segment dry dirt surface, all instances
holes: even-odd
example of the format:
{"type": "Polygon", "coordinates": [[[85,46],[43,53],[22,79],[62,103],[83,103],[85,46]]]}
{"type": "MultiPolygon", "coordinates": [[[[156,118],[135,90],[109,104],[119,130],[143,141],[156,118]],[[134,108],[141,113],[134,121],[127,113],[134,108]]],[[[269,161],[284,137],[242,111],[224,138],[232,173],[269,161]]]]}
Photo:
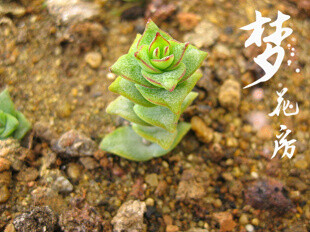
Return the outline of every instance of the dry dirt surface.
{"type": "MultiPolygon", "coordinates": [[[[136,231],[169,232],[186,231],[190,232],[225,231],[292,231],[305,232],[310,231],[310,143],[310,80],[310,36],[309,0],[276,1],[184,0],[135,2],[116,0],[97,0],[93,1],[71,0],[28,0],[11,1],[0,1],[0,89],[8,88],[17,108],[30,120],[34,128],[22,141],[8,140],[0,141],[0,231],[136,231]],[[203,77],[194,89],[200,96],[185,113],[182,119],[191,123],[193,129],[175,150],[163,157],[142,163],[132,162],[99,150],[98,145],[103,136],[127,122],[120,118],[105,113],[106,105],[117,96],[108,91],[108,87],[116,77],[109,72],[109,68],[119,56],[127,52],[136,34],[144,31],[145,17],[151,17],[166,31],[179,41],[188,41],[210,54],[202,65],[203,77]],[[250,33],[239,29],[255,20],[255,9],[274,20],[278,10],[291,16],[287,26],[293,29],[293,34],[281,42],[286,54],[280,69],[274,77],[267,82],[248,89],[242,88],[262,76],[262,70],[253,62],[253,58],[264,51],[265,46],[244,48],[244,44],[250,33]],[[277,157],[271,160],[276,136],[282,123],[292,130],[289,139],[296,139],[296,152],[292,159],[277,157]],[[289,88],[285,98],[298,103],[300,111],[298,115],[289,117],[283,115],[272,117],[267,116],[277,105],[277,93],[284,87],[289,88]]],[[[271,33],[273,29],[267,28],[265,34],[271,33]]]]}

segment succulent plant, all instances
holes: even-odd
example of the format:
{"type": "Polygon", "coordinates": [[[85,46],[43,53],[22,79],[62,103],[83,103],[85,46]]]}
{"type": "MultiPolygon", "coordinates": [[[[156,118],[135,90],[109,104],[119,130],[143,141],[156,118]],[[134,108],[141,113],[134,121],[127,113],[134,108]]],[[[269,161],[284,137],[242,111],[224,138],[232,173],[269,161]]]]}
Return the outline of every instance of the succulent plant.
{"type": "Polygon", "coordinates": [[[180,141],[190,128],[190,124],[184,122],[178,123],[180,116],[183,112],[193,101],[199,93],[191,92],[195,85],[202,75],[198,69],[208,54],[187,43],[182,43],[175,40],[167,33],[159,29],[153,21],[149,20],[142,35],[138,34],[135,40],[129,50],[128,54],[121,56],[111,68],[111,72],[118,75],[117,79],[109,86],[109,90],[120,95],[117,99],[110,103],[106,111],[111,114],[116,114],[132,122],[132,126],[125,126],[117,129],[105,137],[100,144],[100,148],[104,150],[135,161],[145,161],[155,157],[161,156],[171,151],[180,141]]]}
{"type": "Polygon", "coordinates": [[[30,124],[22,113],[16,110],[14,104],[11,99],[9,93],[7,89],[6,89],[0,93],[0,140],[3,140],[9,137],[12,137],[16,139],[22,139],[29,130],[30,130],[31,126],[30,124]]]}

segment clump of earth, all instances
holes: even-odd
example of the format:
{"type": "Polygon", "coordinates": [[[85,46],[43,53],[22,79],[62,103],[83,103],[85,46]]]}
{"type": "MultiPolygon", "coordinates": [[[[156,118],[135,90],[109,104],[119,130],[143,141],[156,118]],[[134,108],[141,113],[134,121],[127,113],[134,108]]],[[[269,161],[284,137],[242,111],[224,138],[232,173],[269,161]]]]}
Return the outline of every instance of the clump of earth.
{"type": "MultiPolygon", "coordinates": [[[[167,1],[155,0],[144,2],[66,0],[62,1],[25,0],[0,2],[0,89],[8,88],[16,106],[33,124],[32,130],[21,142],[11,139],[0,141],[0,231],[165,231],[169,232],[186,231],[190,232],[225,231],[310,231],[310,213],[309,128],[310,123],[309,80],[309,1],[260,1],[256,2],[217,0],[194,1],[176,0],[167,1]],[[187,41],[210,54],[200,69],[204,75],[195,88],[199,95],[197,100],[185,112],[182,120],[191,122],[192,130],[173,151],[165,156],[144,163],[133,162],[100,150],[98,145],[103,136],[119,126],[127,124],[123,119],[106,114],[105,107],[117,96],[107,90],[116,77],[108,71],[119,56],[126,53],[137,33],[143,33],[146,17],[152,17],[159,26],[180,41],[187,41]],[[264,51],[264,47],[251,46],[245,49],[244,43],[251,33],[239,29],[255,20],[255,10],[262,12],[263,16],[275,19],[278,10],[291,16],[287,26],[293,29],[292,35],[280,43],[287,53],[277,74],[267,82],[247,89],[242,88],[261,77],[264,73],[252,59],[264,51]],[[281,158],[282,153],[271,159],[276,138],[283,123],[292,131],[290,139],[296,139],[296,151],[292,159],[281,158]],[[288,88],[286,98],[299,104],[300,113],[294,116],[268,117],[277,105],[277,93],[284,87],[288,88]]],[[[271,28],[265,28],[266,35],[273,32],[271,28]]]]}

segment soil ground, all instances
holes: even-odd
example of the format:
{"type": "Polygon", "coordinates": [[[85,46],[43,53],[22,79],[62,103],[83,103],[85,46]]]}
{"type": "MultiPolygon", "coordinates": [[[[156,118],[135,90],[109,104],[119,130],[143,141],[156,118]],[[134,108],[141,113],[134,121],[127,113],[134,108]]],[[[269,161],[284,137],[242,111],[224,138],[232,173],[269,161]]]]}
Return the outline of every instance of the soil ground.
{"type": "MultiPolygon", "coordinates": [[[[185,113],[182,120],[189,121],[195,116],[201,118],[205,126],[212,129],[213,141],[206,143],[191,131],[177,148],[166,156],[143,163],[132,162],[113,155],[97,152],[94,156],[95,168],[83,166],[77,157],[65,157],[58,156],[45,175],[42,170],[44,151],[49,150],[50,144],[35,137],[30,150],[32,155],[24,160],[25,164],[18,172],[13,170],[9,186],[10,198],[0,206],[0,231],[15,220],[16,216],[36,206],[50,206],[57,216],[63,215],[77,208],[77,201],[95,210],[105,223],[104,231],[111,230],[110,223],[120,206],[129,199],[146,201],[147,205],[144,221],[149,231],[193,231],[198,228],[208,231],[252,231],[310,231],[310,175],[309,164],[310,158],[309,133],[310,119],[309,70],[310,38],[309,1],[237,1],[215,0],[193,1],[179,0],[161,4],[174,4],[175,12],[168,11],[166,20],[158,20],[158,24],[176,39],[183,42],[187,38],[198,44],[202,41],[202,49],[208,52],[210,57],[201,65],[204,76],[195,89],[201,95],[185,113]],[[293,29],[293,34],[281,43],[286,52],[285,58],[277,74],[267,82],[252,88],[241,90],[241,101],[237,108],[233,110],[222,107],[218,98],[220,88],[227,79],[235,79],[242,87],[262,76],[262,72],[252,60],[265,49],[252,46],[244,49],[244,43],[250,34],[239,29],[255,20],[255,10],[262,12],[263,16],[275,19],[278,10],[292,17],[286,25],[293,29]],[[295,156],[291,159],[277,157],[270,161],[274,146],[274,141],[282,123],[292,130],[291,139],[297,139],[295,156]],[[298,115],[290,117],[283,116],[268,117],[277,104],[277,93],[284,87],[289,88],[285,98],[298,103],[300,111],[298,115]],[[52,188],[47,180],[56,169],[72,182],[74,190],[69,193],[62,193],[52,188]],[[263,209],[254,206],[258,196],[250,192],[262,184],[271,195],[263,209]],[[28,168],[33,168],[40,172],[34,180],[22,181],[18,175],[30,175],[28,168]],[[80,173],[76,179],[68,174],[68,167],[73,163],[80,173]],[[50,195],[38,196],[42,188],[52,189],[50,195]],[[295,50],[295,56],[290,56],[292,46],[295,50]],[[282,212],[278,212],[273,207],[279,207],[282,212]],[[291,65],[287,65],[288,60],[292,61],[291,65]],[[188,189],[195,189],[191,194],[188,189]]],[[[40,122],[47,124],[60,135],[72,129],[81,132],[98,144],[103,136],[124,123],[122,119],[106,114],[105,107],[117,96],[107,90],[113,79],[108,70],[119,56],[126,53],[136,34],[144,30],[145,19],[133,14],[129,7],[136,6],[143,14],[148,8],[135,3],[125,3],[121,1],[96,1],[100,6],[100,13],[93,19],[78,22],[74,20],[66,23],[60,22],[57,16],[50,14],[44,1],[15,2],[5,1],[1,4],[12,6],[11,12],[0,15],[0,87],[7,87],[17,108],[34,124],[40,122]],[[102,61],[95,69],[86,62],[86,56],[90,51],[102,55],[102,61]],[[11,4],[17,4],[26,10],[21,16],[11,4]]],[[[21,144],[28,149],[30,134],[21,144]]]]}

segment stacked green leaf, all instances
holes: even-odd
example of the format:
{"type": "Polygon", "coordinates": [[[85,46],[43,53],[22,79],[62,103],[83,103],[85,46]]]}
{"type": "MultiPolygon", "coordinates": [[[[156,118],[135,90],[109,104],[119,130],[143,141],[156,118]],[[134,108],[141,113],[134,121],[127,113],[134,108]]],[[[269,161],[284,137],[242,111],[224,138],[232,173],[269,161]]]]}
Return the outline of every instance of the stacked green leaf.
{"type": "Polygon", "coordinates": [[[170,35],[159,29],[153,21],[149,20],[143,35],[138,34],[128,53],[120,57],[117,61],[111,68],[111,72],[118,75],[117,79],[110,85],[109,90],[113,92],[121,95],[107,107],[107,113],[118,115],[133,123],[132,127],[123,127],[117,129],[102,140],[100,147],[104,150],[132,160],[143,161],[166,154],[173,149],[190,129],[190,124],[183,122],[178,124],[180,116],[184,111],[194,100],[198,94],[194,92],[191,92],[195,85],[202,75],[198,69],[208,54],[187,43],[181,43],[173,39],[170,35]]]}
{"type": "Polygon", "coordinates": [[[14,104],[11,99],[8,91],[6,88],[0,95],[0,140],[3,140],[9,137],[12,137],[16,139],[22,139],[29,130],[30,130],[31,126],[30,124],[22,113],[16,110],[14,104]]]}

